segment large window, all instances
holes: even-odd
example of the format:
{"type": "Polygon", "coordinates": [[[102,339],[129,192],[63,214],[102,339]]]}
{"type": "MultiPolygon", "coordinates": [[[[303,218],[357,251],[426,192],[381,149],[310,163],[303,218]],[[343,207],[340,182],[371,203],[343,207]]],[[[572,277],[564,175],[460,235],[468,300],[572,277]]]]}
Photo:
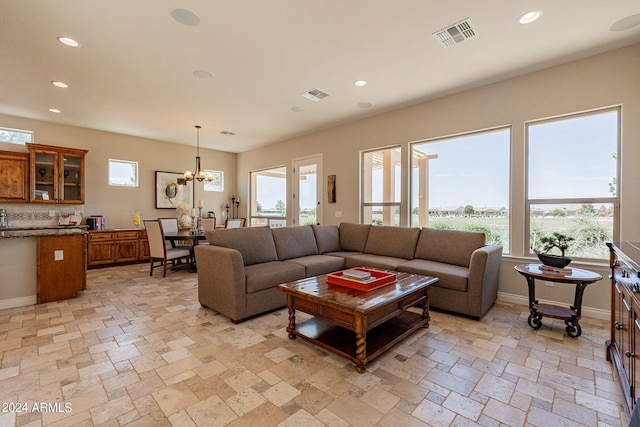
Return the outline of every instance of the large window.
{"type": "Polygon", "coordinates": [[[411,193],[411,225],[413,226],[485,232],[487,244],[498,244],[503,246],[505,254],[509,252],[509,214],[510,128],[502,128],[426,141],[422,141],[411,144],[412,156],[411,193]]]}
{"type": "Polygon", "coordinates": [[[400,226],[401,188],[401,150],[398,146],[372,151],[362,152],[361,205],[361,223],[400,226]]]}
{"type": "Polygon", "coordinates": [[[250,209],[250,226],[259,226],[282,227],[286,225],[286,219],[287,209],[286,205],[287,195],[287,186],[286,169],[283,165],[282,167],[273,168],[256,171],[250,173],[250,192],[251,196],[250,209]]]}
{"type": "Polygon", "coordinates": [[[617,238],[618,208],[617,187],[618,183],[619,109],[609,109],[600,111],[541,121],[527,124],[528,169],[527,178],[527,199],[529,247],[531,254],[537,250],[540,236],[559,231],[574,239],[569,248],[567,255],[573,258],[590,258],[603,259],[609,256],[604,241],[617,238]]]}

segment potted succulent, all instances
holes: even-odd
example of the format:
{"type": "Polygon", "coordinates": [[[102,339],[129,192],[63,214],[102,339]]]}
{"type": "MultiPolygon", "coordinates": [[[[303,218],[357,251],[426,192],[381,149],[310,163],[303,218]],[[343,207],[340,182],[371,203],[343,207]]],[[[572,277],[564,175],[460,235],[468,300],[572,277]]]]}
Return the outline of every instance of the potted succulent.
{"type": "Polygon", "coordinates": [[[541,251],[537,252],[537,255],[540,261],[545,265],[558,268],[564,268],[573,260],[570,258],[565,256],[565,253],[569,247],[570,243],[575,239],[559,232],[553,232],[553,234],[548,236],[543,236],[538,239],[541,246],[541,251]],[[555,248],[556,248],[560,251],[561,255],[548,254],[548,253],[555,248]]]}

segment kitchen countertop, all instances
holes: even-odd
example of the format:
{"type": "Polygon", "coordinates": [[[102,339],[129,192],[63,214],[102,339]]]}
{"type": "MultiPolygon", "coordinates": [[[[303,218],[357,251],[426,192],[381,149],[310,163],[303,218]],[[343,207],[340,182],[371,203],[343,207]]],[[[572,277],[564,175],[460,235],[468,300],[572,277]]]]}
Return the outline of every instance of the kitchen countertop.
{"type": "Polygon", "coordinates": [[[53,226],[49,227],[12,227],[0,229],[0,238],[36,237],[43,236],[60,236],[74,234],[86,234],[87,232],[86,227],[78,227],[76,226],[72,227],[53,226]]]}

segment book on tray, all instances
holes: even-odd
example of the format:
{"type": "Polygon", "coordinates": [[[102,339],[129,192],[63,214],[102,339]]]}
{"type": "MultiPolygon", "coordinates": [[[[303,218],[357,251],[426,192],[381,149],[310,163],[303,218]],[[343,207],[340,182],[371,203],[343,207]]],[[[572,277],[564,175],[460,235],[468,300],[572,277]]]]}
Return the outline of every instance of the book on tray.
{"type": "Polygon", "coordinates": [[[548,273],[546,272],[553,273],[564,274],[568,274],[572,272],[572,268],[571,267],[567,267],[561,268],[549,266],[543,264],[538,267],[542,272],[548,273]]]}
{"type": "Polygon", "coordinates": [[[342,273],[345,278],[349,278],[349,279],[365,281],[371,278],[371,273],[368,271],[357,269],[347,269],[349,270],[344,270],[342,273]]]}

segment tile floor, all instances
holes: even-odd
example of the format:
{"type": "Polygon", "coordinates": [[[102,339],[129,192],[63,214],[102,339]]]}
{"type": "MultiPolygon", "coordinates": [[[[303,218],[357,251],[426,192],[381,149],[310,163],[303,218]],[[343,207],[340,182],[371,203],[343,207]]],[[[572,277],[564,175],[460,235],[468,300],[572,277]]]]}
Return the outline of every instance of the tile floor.
{"type": "Polygon", "coordinates": [[[289,340],[284,329],[288,320],[285,309],[236,325],[211,310],[201,308],[197,300],[197,275],[171,271],[166,279],[148,276],[147,264],[88,271],[88,289],[78,299],[0,311],[0,426],[225,426],[499,426],[625,426],[617,388],[604,349],[608,329],[605,321],[583,318],[583,335],[575,340],[564,334],[563,323],[543,319],[543,328],[536,332],[526,325],[527,307],[498,304],[479,322],[432,311],[431,327],[417,332],[368,366],[367,372],[359,375],[349,363],[300,340],[289,340]]]}

